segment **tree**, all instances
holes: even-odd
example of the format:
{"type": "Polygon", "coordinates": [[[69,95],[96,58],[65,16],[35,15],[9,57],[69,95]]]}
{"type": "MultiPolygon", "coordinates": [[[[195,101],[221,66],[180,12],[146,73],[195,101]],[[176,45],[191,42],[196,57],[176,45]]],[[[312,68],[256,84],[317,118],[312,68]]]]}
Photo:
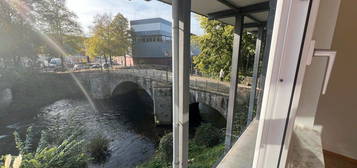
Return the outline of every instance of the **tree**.
{"type": "Polygon", "coordinates": [[[97,37],[99,36],[93,36],[85,40],[85,51],[86,55],[90,57],[91,58],[96,58],[94,57],[98,56],[104,55],[103,45],[103,41],[100,41],[102,40],[97,37]]]}
{"type": "Polygon", "coordinates": [[[72,133],[58,144],[51,144],[49,141],[49,133],[46,131],[42,131],[40,139],[36,148],[34,141],[34,133],[31,126],[27,130],[25,139],[22,139],[16,131],[14,132],[16,147],[19,151],[19,157],[21,157],[19,165],[23,168],[52,168],[56,167],[61,168],[70,168],[74,167],[83,168],[87,167],[87,163],[90,159],[87,155],[84,150],[84,140],[79,139],[80,131],[72,131],[72,133]]]}
{"type": "Polygon", "coordinates": [[[85,55],[85,46],[84,42],[86,38],[82,36],[78,35],[64,35],[64,45],[63,47],[67,54],[72,55],[85,55]]]}
{"type": "Polygon", "coordinates": [[[111,57],[114,55],[118,56],[125,55],[128,51],[131,44],[130,36],[129,25],[127,20],[122,14],[118,13],[113,20],[110,14],[97,15],[95,18],[94,25],[92,29],[92,36],[86,40],[85,44],[86,48],[86,54],[92,58],[98,56],[104,56],[106,64],[109,56],[110,64],[112,61],[111,57]]]}
{"type": "MultiPolygon", "coordinates": [[[[39,43],[39,38],[37,34],[31,25],[26,19],[31,14],[26,12],[19,13],[17,6],[19,5],[13,1],[5,0],[0,2],[0,61],[3,65],[3,68],[7,68],[8,65],[19,66],[24,66],[20,63],[24,63],[26,62],[32,65],[36,62],[37,56],[37,46],[39,43]]],[[[27,7],[27,9],[31,10],[34,3],[30,0],[21,0],[16,2],[27,7]]]]}
{"type": "Polygon", "coordinates": [[[43,40],[43,35],[38,34],[38,29],[50,37],[63,49],[65,53],[76,54],[83,52],[84,45],[79,24],[76,21],[76,15],[65,7],[65,0],[19,0],[15,1],[7,0],[1,0],[0,5],[0,68],[6,68],[11,65],[18,66],[23,66],[22,63],[23,63],[31,67],[37,63],[37,59],[39,54],[61,57],[63,61],[63,54],[59,54],[46,40],[43,40]]]}
{"type": "Polygon", "coordinates": [[[129,26],[128,21],[122,14],[118,13],[114,18],[111,24],[111,29],[113,33],[112,34],[113,42],[111,48],[112,46],[112,54],[119,56],[123,55],[124,57],[124,64],[126,67],[126,54],[128,53],[129,49],[131,46],[131,31],[129,30],[129,26]]]}
{"type": "MultiPolygon", "coordinates": [[[[34,9],[36,12],[38,20],[37,26],[42,30],[48,35],[63,49],[65,49],[65,37],[70,35],[74,36],[74,35],[78,36],[82,34],[81,28],[78,22],[76,21],[77,17],[73,12],[66,8],[65,4],[66,0],[42,0],[37,2],[34,9]]],[[[63,67],[63,55],[59,53],[53,51],[49,53],[61,58],[62,66],[63,67]]],[[[45,47],[52,48],[52,46],[47,46],[45,47]]],[[[64,51],[67,52],[69,51],[64,51]]]]}
{"type": "Polygon", "coordinates": [[[107,57],[112,54],[111,53],[111,41],[112,43],[111,34],[111,30],[110,26],[111,22],[111,16],[108,14],[105,14],[101,15],[96,15],[94,21],[94,25],[92,29],[92,37],[91,37],[87,40],[86,44],[88,55],[95,56],[104,56],[105,62],[106,64],[108,60],[107,57]]]}
{"type": "MultiPolygon", "coordinates": [[[[201,51],[199,55],[194,58],[193,62],[195,66],[200,72],[209,74],[214,76],[218,76],[220,69],[223,69],[225,73],[225,78],[226,80],[230,78],[230,70],[232,59],[232,51],[233,37],[234,27],[215,20],[209,20],[205,17],[201,16],[199,18],[201,27],[204,31],[204,34],[200,36],[193,36],[192,40],[199,45],[201,51]]],[[[242,75],[247,75],[251,72],[250,68],[253,64],[253,60],[249,58],[254,57],[255,43],[255,35],[244,31],[243,35],[241,56],[239,62],[239,70],[242,75]]]]}

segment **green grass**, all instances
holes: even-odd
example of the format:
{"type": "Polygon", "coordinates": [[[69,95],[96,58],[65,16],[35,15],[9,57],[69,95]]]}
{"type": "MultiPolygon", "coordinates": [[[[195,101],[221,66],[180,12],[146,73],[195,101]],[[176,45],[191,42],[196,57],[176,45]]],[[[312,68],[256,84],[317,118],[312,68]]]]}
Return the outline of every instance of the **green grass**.
{"type": "Polygon", "coordinates": [[[191,144],[190,146],[189,153],[189,168],[209,168],[213,166],[219,159],[222,154],[223,154],[224,150],[224,145],[222,144],[217,145],[213,147],[209,147],[199,146],[195,144],[191,144]]]}
{"type": "MultiPolygon", "coordinates": [[[[213,166],[218,160],[223,153],[224,151],[224,145],[222,144],[217,145],[213,147],[208,147],[200,146],[196,144],[192,143],[190,143],[189,148],[189,168],[209,168],[213,166]]],[[[156,154],[152,159],[145,163],[137,167],[138,168],[168,168],[173,167],[170,165],[166,165],[163,161],[162,162],[156,154]]]]}

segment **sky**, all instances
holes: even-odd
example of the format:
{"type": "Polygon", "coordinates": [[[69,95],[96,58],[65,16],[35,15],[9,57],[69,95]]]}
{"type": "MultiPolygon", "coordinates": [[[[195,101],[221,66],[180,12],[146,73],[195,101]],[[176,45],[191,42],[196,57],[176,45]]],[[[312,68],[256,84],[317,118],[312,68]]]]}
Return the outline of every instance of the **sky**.
{"type": "MultiPolygon", "coordinates": [[[[133,20],[144,19],[149,18],[160,17],[169,21],[172,22],[171,6],[163,3],[156,0],[149,1],[141,0],[67,0],[66,3],[67,7],[77,15],[80,23],[85,33],[89,34],[90,30],[89,27],[93,25],[93,19],[95,15],[99,14],[108,13],[114,16],[119,12],[125,16],[129,20],[133,20]]],[[[200,28],[199,23],[195,15],[197,14],[191,14],[191,33],[198,35],[203,34],[203,30],[200,28]]]]}

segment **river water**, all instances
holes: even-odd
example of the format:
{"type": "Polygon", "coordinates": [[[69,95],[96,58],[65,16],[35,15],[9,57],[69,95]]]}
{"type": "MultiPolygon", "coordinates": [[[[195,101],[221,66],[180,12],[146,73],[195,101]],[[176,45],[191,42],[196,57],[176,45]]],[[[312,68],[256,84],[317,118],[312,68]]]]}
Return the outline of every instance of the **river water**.
{"type": "Polygon", "coordinates": [[[57,122],[60,125],[65,125],[73,122],[83,127],[85,131],[83,138],[88,139],[100,134],[110,139],[110,148],[111,154],[107,161],[102,165],[97,165],[93,164],[89,167],[97,167],[116,168],[124,167],[126,168],[133,167],[149,159],[154,153],[157,142],[160,132],[162,133],[165,129],[161,129],[154,126],[152,111],[152,107],[150,103],[141,101],[137,98],[138,94],[131,94],[129,95],[119,96],[114,99],[95,101],[98,111],[93,110],[91,105],[86,100],[76,99],[65,99],[57,101],[40,109],[35,117],[27,119],[18,119],[18,122],[5,125],[0,124],[0,155],[8,153],[17,154],[13,140],[13,131],[18,130],[23,136],[27,127],[32,125],[37,132],[49,125],[57,122]]]}
{"type": "MultiPolygon", "coordinates": [[[[65,126],[74,123],[80,126],[84,129],[84,133],[81,138],[88,140],[100,134],[110,140],[110,155],[106,162],[102,165],[94,164],[90,164],[89,167],[120,168],[129,168],[134,167],[150,159],[153,155],[155,151],[160,137],[165,133],[170,131],[170,128],[156,127],[154,123],[153,104],[151,97],[143,90],[138,89],[134,91],[108,99],[102,100],[95,100],[96,111],[86,99],[71,98],[58,100],[42,107],[34,107],[30,106],[24,111],[10,110],[8,117],[0,118],[0,155],[9,154],[17,155],[18,151],[16,149],[13,134],[14,131],[18,131],[24,137],[27,128],[32,125],[36,133],[35,139],[39,139],[39,135],[40,131],[51,125],[65,126]]],[[[214,124],[219,128],[225,127],[225,119],[216,111],[198,103],[190,105],[190,127],[198,126],[201,121],[209,122],[214,124]]]]}

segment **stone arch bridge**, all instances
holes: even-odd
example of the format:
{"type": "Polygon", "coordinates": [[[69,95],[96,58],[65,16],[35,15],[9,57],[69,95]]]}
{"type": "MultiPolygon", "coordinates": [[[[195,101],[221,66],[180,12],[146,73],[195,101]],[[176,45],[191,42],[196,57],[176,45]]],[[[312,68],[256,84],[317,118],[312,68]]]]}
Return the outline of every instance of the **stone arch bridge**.
{"type": "MultiPolygon", "coordinates": [[[[92,98],[97,99],[103,99],[107,98],[130,91],[132,89],[128,83],[131,83],[146,91],[147,94],[151,96],[153,102],[155,122],[159,125],[172,124],[172,103],[171,72],[149,69],[121,69],[108,72],[89,71],[83,72],[76,72],[74,73],[77,78],[83,85],[92,98]]],[[[190,103],[202,103],[216,109],[225,118],[228,106],[228,88],[227,84],[208,79],[198,78],[191,77],[190,88],[190,103]]],[[[239,91],[238,103],[247,103],[249,95],[249,87],[244,87],[240,86],[239,91]]]]}

